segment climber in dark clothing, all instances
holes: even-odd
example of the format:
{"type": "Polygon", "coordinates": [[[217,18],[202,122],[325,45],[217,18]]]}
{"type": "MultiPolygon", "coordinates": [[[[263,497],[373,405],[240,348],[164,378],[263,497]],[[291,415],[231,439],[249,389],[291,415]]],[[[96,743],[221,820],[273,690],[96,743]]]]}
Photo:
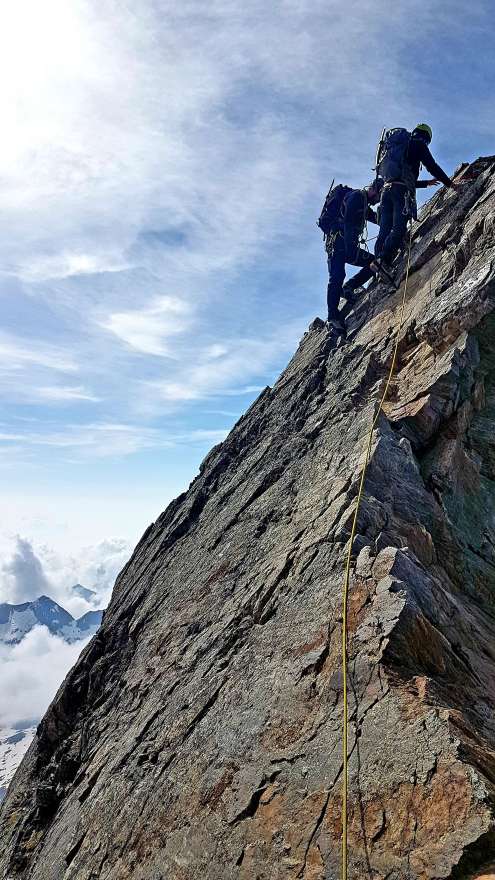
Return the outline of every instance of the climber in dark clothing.
{"type": "Polygon", "coordinates": [[[329,276],[327,292],[328,320],[336,329],[343,330],[345,325],[339,316],[338,307],[343,290],[346,263],[362,267],[368,267],[373,258],[373,254],[360,247],[360,239],[366,222],[370,221],[374,223],[378,223],[377,216],[369,205],[375,204],[379,201],[381,189],[381,181],[374,181],[371,185],[361,190],[353,190],[345,197],[339,219],[335,229],[326,236],[326,246],[329,276]]]}
{"type": "Polygon", "coordinates": [[[356,290],[377,274],[380,266],[389,271],[389,266],[399,250],[406,234],[407,224],[411,217],[416,218],[415,190],[443,183],[446,187],[454,187],[453,183],[433,158],[428,147],[432,134],[430,127],[424,123],[420,123],[411,134],[402,129],[391,131],[399,133],[398,146],[392,147],[396,152],[388,175],[386,163],[377,162],[377,173],[383,173],[386,181],[382,191],[379,216],[380,230],[375,246],[376,263],[374,259],[343,286],[343,297],[350,298],[356,290]],[[432,180],[418,180],[421,164],[434,176],[432,180]],[[386,179],[391,175],[402,179],[386,179]],[[402,133],[402,145],[399,141],[402,133]],[[403,157],[399,156],[402,149],[403,157]]]}
{"type": "Polygon", "coordinates": [[[375,246],[375,252],[379,262],[386,267],[391,263],[401,247],[406,234],[408,219],[416,219],[416,207],[415,190],[442,183],[448,188],[456,186],[433,158],[428,146],[432,137],[431,128],[425,123],[419,123],[410,135],[403,130],[408,139],[405,143],[405,153],[401,169],[396,178],[393,171],[394,165],[391,166],[392,179],[378,164],[378,172],[384,177],[385,183],[382,193],[380,207],[380,230],[375,246]],[[418,181],[421,165],[433,176],[433,180],[418,181]]]}

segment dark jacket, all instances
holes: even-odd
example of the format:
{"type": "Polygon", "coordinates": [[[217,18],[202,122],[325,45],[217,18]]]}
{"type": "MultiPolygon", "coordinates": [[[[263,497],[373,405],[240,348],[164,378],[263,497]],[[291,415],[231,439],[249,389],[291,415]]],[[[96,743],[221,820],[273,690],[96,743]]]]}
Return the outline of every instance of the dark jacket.
{"type": "Polygon", "coordinates": [[[367,195],[365,191],[361,190],[353,190],[345,199],[343,209],[343,218],[342,225],[344,229],[347,227],[358,231],[359,236],[363,231],[366,221],[377,223],[377,217],[375,212],[369,207],[367,195]]]}
{"type": "Polygon", "coordinates": [[[351,191],[345,198],[342,206],[337,228],[326,237],[326,250],[329,255],[333,252],[335,243],[335,236],[344,238],[345,252],[348,256],[348,262],[353,262],[356,253],[359,248],[359,243],[366,221],[378,224],[377,215],[369,205],[367,194],[363,189],[351,191]]]}
{"type": "Polygon", "coordinates": [[[420,166],[423,165],[433,178],[438,180],[447,187],[452,187],[452,183],[450,179],[439,165],[434,160],[426,142],[423,138],[418,137],[413,134],[410,143],[407,156],[407,161],[411,168],[416,179],[416,188],[425,188],[427,185],[427,181],[419,181],[420,166]]]}
{"type": "Polygon", "coordinates": [[[360,249],[360,239],[367,221],[377,224],[378,222],[376,213],[369,207],[367,193],[362,190],[354,190],[346,196],[343,206],[341,226],[341,231],[344,241],[344,249],[346,261],[356,265],[364,265],[364,262],[356,262],[360,249]]]}

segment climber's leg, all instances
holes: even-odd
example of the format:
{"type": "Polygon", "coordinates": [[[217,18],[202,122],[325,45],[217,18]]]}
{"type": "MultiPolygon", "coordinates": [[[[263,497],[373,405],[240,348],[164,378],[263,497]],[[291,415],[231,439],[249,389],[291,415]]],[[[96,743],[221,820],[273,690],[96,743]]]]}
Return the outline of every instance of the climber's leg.
{"type": "Polygon", "coordinates": [[[345,298],[347,291],[351,292],[362,286],[375,275],[371,269],[370,270],[369,263],[373,260],[371,259],[359,272],[346,282],[343,288],[343,293],[345,298]]]}
{"type": "Polygon", "coordinates": [[[380,243],[380,248],[377,254],[381,263],[390,265],[400,249],[406,236],[409,213],[407,209],[408,197],[408,191],[406,187],[400,184],[393,184],[383,192],[387,193],[386,200],[386,212],[387,226],[390,226],[390,230],[385,238],[380,243]]]}
{"type": "Polygon", "coordinates": [[[329,280],[327,290],[327,296],[328,314],[329,318],[335,318],[338,313],[338,309],[339,301],[342,295],[342,288],[345,277],[345,254],[344,241],[342,235],[337,235],[328,249],[328,262],[329,280]]]}
{"type": "Polygon", "coordinates": [[[379,233],[375,245],[375,257],[381,258],[383,249],[386,241],[392,229],[393,221],[394,203],[390,191],[390,186],[386,186],[382,191],[379,214],[380,224],[379,233]]]}

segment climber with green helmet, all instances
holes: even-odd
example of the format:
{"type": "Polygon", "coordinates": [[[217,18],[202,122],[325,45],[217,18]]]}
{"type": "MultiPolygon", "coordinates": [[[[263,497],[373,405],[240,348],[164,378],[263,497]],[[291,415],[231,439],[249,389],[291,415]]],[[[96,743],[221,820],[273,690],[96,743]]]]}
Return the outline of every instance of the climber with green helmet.
{"type": "Polygon", "coordinates": [[[415,190],[441,183],[450,188],[456,186],[434,159],[429,149],[433,131],[427,123],[419,123],[410,134],[406,129],[397,128],[384,132],[378,148],[376,173],[384,180],[380,206],[380,230],[375,247],[376,262],[369,267],[375,270],[381,266],[386,270],[398,252],[405,237],[408,220],[412,218],[416,219],[416,207],[415,190]],[[432,180],[418,181],[421,165],[433,176],[432,180]]]}

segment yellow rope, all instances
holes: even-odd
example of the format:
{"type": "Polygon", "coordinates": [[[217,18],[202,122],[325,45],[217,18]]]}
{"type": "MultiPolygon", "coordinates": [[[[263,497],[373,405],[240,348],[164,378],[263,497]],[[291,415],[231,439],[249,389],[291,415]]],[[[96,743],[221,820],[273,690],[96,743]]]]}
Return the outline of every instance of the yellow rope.
{"type": "Polygon", "coordinates": [[[391,364],[381,399],[370,429],[367,444],[365,459],[361,474],[356,504],[348,547],[345,569],[342,604],[342,660],[343,682],[343,715],[342,744],[343,766],[342,801],[342,880],[347,880],[348,876],[348,726],[348,690],[347,686],[348,668],[347,650],[348,644],[348,635],[347,631],[348,619],[347,613],[352,552],[352,548],[355,536],[359,511],[362,498],[365,479],[370,457],[374,430],[387,395],[388,391],[395,369],[400,338],[400,332],[403,322],[410,268],[412,237],[412,227],[409,238],[407,266],[399,320],[391,364]]]}

